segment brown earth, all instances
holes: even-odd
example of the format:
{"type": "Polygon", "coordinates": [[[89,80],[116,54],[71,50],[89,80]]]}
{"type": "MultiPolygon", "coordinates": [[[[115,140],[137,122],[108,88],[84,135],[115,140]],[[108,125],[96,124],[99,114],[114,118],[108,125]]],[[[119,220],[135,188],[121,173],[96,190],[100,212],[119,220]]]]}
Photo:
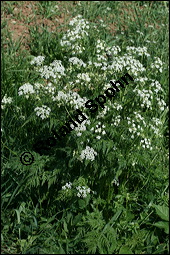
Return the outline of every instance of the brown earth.
{"type": "MultiPolygon", "coordinates": [[[[60,32],[61,30],[65,30],[64,25],[61,29],[61,25],[67,24],[71,18],[71,12],[69,12],[70,8],[73,10],[75,7],[80,1],[56,1],[56,5],[58,6],[58,14],[53,15],[48,18],[44,18],[41,12],[39,1],[15,1],[13,5],[13,11],[10,15],[7,10],[2,11],[1,19],[6,22],[5,28],[7,28],[11,34],[12,39],[15,43],[17,41],[21,42],[21,48],[24,49],[29,50],[30,36],[30,29],[36,26],[38,27],[40,32],[42,26],[46,27],[50,32],[60,32]]],[[[140,16],[140,12],[144,7],[139,7],[139,11],[138,18],[132,7],[131,9],[131,2],[125,1],[120,15],[122,26],[121,30],[123,31],[127,29],[126,20],[127,15],[134,23],[140,16]]],[[[114,22],[111,22],[108,27],[110,33],[115,35],[118,28],[115,20],[114,15],[110,14],[110,20],[114,19],[114,22]]],[[[6,1],[2,1],[2,4],[5,6],[6,1]]],[[[145,23],[144,26],[153,25],[145,23]]],[[[157,23],[156,28],[158,29],[160,28],[157,23]]],[[[152,2],[151,5],[155,1],[150,1],[152,2]]],[[[6,38],[8,40],[10,39],[6,38]]],[[[6,47],[6,45],[3,46],[6,47]]]]}
{"type": "MultiPolygon", "coordinates": [[[[9,31],[11,33],[12,39],[15,42],[19,40],[20,41],[23,48],[29,50],[29,46],[28,46],[30,38],[30,28],[33,27],[38,26],[40,30],[42,26],[47,27],[48,31],[52,32],[56,32],[56,30],[60,25],[65,23],[66,17],[67,19],[70,17],[69,12],[67,9],[68,16],[67,14],[67,18],[64,13],[62,13],[63,9],[61,3],[59,3],[63,1],[56,1],[56,5],[61,9],[60,15],[53,15],[53,17],[48,19],[43,17],[41,13],[37,14],[39,10],[37,6],[37,1],[15,1],[16,4],[14,5],[13,14],[9,14],[5,12],[2,13],[1,18],[2,16],[2,21],[6,21],[6,27],[9,31]],[[37,12],[35,15],[35,11],[37,12]]],[[[75,5],[76,1],[71,1],[73,5],[74,3],[75,5]]],[[[5,5],[5,1],[3,1],[4,3],[5,5]]],[[[57,30],[60,31],[60,29],[57,30]]]]}

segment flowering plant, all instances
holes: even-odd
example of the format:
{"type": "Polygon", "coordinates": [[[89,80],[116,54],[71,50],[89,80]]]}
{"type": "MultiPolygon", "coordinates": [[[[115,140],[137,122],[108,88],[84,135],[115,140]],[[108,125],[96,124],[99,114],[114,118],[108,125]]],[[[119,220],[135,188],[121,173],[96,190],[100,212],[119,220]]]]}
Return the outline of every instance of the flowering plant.
{"type": "MultiPolygon", "coordinates": [[[[16,242],[16,253],[97,254],[143,254],[164,253],[168,252],[167,239],[167,204],[168,174],[166,169],[168,164],[167,121],[168,104],[167,87],[167,62],[162,49],[165,39],[165,27],[161,25],[160,34],[155,32],[152,27],[148,26],[150,19],[140,24],[141,31],[138,30],[137,21],[131,23],[130,30],[121,25],[116,34],[111,35],[104,21],[98,18],[102,13],[106,16],[112,15],[124,2],[104,1],[78,1],[77,5],[82,15],[78,14],[69,20],[68,29],[55,33],[51,33],[46,29],[33,34],[30,41],[30,55],[22,57],[11,53],[6,65],[7,53],[3,63],[2,112],[2,172],[3,184],[2,189],[3,239],[7,246],[11,239],[12,245],[16,242]],[[23,151],[31,152],[34,157],[34,164],[27,166],[21,165],[19,158],[23,151]],[[134,78],[122,86],[116,82],[126,74],[134,78]],[[67,136],[58,131],[63,125],[71,132],[67,136]],[[165,221],[160,223],[156,220],[157,215],[165,221]],[[98,12],[101,6],[103,11],[98,12]],[[97,19],[93,22],[95,14],[97,19]],[[94,9],[89,9],[95,5],[94,9]],[[89,110],[84,111],[85,107],[89,110]]],[[[42,6],[47,5],[45,9],[47,16],[52,12],[55,18],[59,7],[50,12],[53,1],[40,1],[42,6]]],[[[162,5],[156,2],[146,11],[141,1],[142,11],[137,17],[140,21],[142,15],[152,12],[156,5],[162,5]]],[[[164,17],[164,12],[160,11],[157,18],[164,17]]],[[[131,5],[137,5],[135,0],[131,5]]],[[[150,2],[145,5],[150,6],[150,2]]]]}

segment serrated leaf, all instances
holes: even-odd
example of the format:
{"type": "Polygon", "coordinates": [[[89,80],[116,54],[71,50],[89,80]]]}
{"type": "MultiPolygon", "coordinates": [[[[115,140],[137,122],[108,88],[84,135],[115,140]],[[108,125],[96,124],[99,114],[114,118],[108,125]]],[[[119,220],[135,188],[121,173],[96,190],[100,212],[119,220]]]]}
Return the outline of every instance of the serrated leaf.
{"type": "Polygon", "coordinates": [[[169,221],[169,208],[165,206],[155,205],[152,206],[156,209],[156,212],[160,218],[166,221],[169,221]]]}
{"type": "Polygon", "coordinates": [[[163,228],[166,234],[169,234],[169,223],[168,222],[160,221],[158,222],[157,222],[154,224],[153,225],[159,228],[163,228]]]}
{"type": "Polygon", "coordinates": [[[122,246],[119,251],[119,254],[133,254],[133,253],[129,247],[127,246],[122,246]]]}

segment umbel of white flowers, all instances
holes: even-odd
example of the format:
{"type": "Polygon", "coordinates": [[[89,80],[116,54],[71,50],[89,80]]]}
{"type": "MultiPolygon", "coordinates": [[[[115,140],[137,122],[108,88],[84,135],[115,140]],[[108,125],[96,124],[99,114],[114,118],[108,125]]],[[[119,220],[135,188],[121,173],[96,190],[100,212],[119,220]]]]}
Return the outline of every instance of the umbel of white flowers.
{"type": "MultiPolygon", "coordinates": [[[[106,102],[106,96],[110,99],[112,99],[115,95],[116,91],[118,92],[121,90],[116,86],[117,84],[119,85],[123,88],[125,88],[125,86],[122,82],[122,81],[119,80],[114,83],[115,82],[111,81],[110,82],[113,87],[111,87],[106,90],[105,91],[104,95],[100,95],[93,100],[89,100],[85,103],[85,107],[92,113],[95,113],[98,109],[98,105],[100,105],[100,107],[104,109],[104,105],[106,102]],[[95,101],[98,103],[97,105],[95,102],[95,101]]],[[[87,120],[87,115],[83,114],[81,110],[77,109],[76,108],[77,113],[79,113],[74,116],[74,120],[71,118],[60,128],[58,133],[54,130],[52,131],[55,136],[59,140],[60,140],[68,134],[75,128],[84,121],[87,120]]],[[[127,77],[132,81],[134,81],[132,77],[127,73],[119,79],[123,80],[126,84],[126,85],[130,83],[127,81],[127,77]]],[[[50,139],[53,139],[54,144],[56,143],[55,138],[51,137],[50,139]]]]}

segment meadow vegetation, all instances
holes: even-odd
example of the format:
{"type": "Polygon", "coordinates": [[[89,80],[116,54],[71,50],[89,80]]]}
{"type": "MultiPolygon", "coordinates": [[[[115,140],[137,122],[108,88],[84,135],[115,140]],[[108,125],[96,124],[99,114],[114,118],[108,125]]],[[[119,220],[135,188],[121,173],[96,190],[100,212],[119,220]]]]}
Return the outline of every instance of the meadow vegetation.
{"type": "Polygon", "coordinates": [[[169,253],[168,164],[168,107],[169,103],[168,92],[168,23],[169,5],[166,1],[2,1],[2,16],[1,33],[2,37],[1,54],[2,71],[1,76],[2,92],[1,109],[1,149],[2,153],[1,192],[1,253],[6,254],[165,254],[169,253]],[[120,79],[126,72],[134,79],[105,103],[104,108],[99,107],[93,114],[85,109],[85,103],[101,95],[111,86],[110,81],[114,82],[120,79]],[[75,115],[77,109],[81,110],[87,118],[66,136],[54,144],[49,143],[54,134],[67,120],[75,115]],[[29,152],[35,157],[32,165],[23,165],[20,160],[22,152],[29,152]]]}

